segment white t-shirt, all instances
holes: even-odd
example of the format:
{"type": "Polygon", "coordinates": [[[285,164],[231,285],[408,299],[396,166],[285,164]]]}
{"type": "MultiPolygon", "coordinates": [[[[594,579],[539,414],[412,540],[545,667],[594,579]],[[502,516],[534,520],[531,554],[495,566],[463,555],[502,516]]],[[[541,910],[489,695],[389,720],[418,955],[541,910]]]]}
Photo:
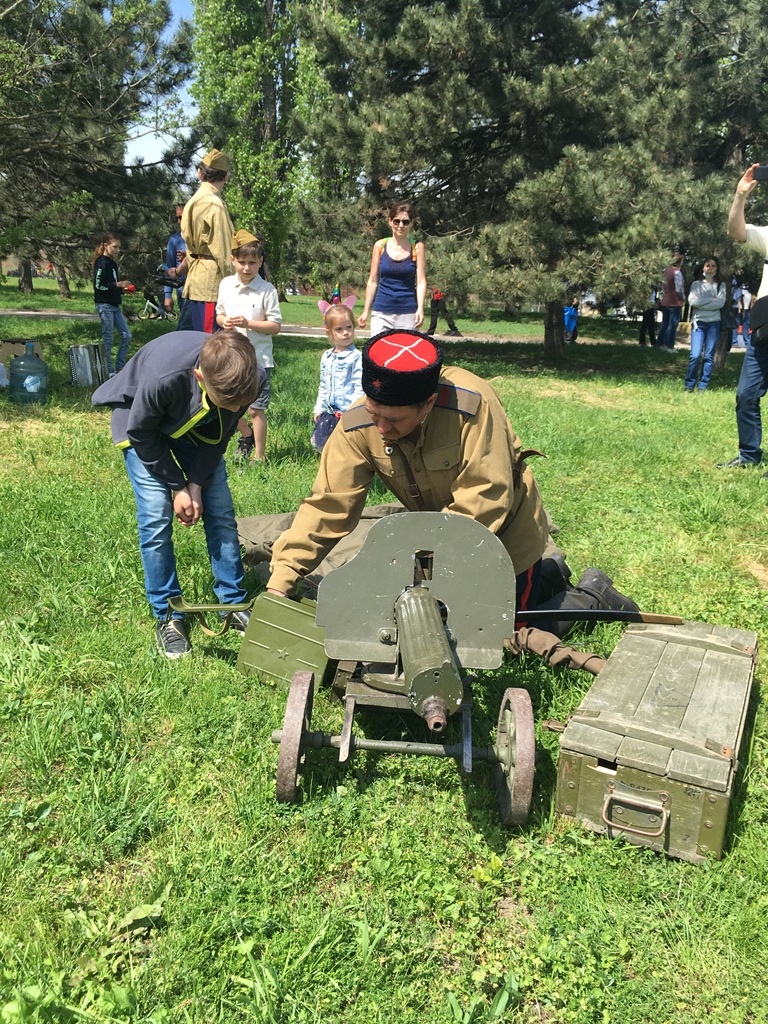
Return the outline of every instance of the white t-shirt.
{"type": "MultiPolygon", "coordinates": [[[[764,227],[747,224],[747,235],[746,242],[747,246],[761,254],[764,260],[768,257],[768,227],[764,227]]],[[[768,294],[768,264],[764,264],[761,282],[757,293],[756,300],[768,294]]]]}
{"type": "MultiPolygon", "coordinates": [[[[234,316],[239,314],[249,320],[266,320],[281,324],[282,320],[277,291],[272,284],[257,276],[249,283],[242,284],[235,273],[220,281],[216,308],[216,315],[234,316]]],[[[259,365],[269,368],[275,366],[272,351],[272,336],[251,330],[239,329],[249,340],[254,347],[259,365]]]]}

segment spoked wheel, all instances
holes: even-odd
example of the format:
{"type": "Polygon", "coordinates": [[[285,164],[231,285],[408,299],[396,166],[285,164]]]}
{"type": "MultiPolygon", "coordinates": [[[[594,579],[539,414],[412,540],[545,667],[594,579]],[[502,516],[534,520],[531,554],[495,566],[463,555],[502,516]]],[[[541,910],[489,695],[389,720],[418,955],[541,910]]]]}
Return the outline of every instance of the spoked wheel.
{"type": "Polygon", "coordinates": [[[305,759],[302,753],[304,733],[309,731],[312,711],[314,683],[314,673],[299,671],[294,674],[289,690],[279,751],[276,788],[277,802],[292,803],[297,801],[298,775],[305,759]]]}
{"type": "Polygon", "coordinates": [[[535,755],[535,742],[533,712],[529,694],[525,689],[508,688],[504,694],[499,714],[495,747],[498,759],[495,771],[495,781],[501,819],[505,826],[520,826],[524,824],[529,812],[532,796],[535,755]]]}

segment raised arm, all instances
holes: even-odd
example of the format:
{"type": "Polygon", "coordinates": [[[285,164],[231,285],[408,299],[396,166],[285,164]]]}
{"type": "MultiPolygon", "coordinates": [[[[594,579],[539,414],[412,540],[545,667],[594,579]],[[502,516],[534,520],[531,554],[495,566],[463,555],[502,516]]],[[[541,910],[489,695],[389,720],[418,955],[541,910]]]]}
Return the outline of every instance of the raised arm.
{"type": "Polygon", "coordinates": [[[747,238],[747,231],[745,215],[745,203],[747,196],[751,194],[757,184],[754,178],[754,169],[759,164],[752,164],[738,182],[728,218],[727,232],[729,236],[741,243],[745,243],[747,238]]]}

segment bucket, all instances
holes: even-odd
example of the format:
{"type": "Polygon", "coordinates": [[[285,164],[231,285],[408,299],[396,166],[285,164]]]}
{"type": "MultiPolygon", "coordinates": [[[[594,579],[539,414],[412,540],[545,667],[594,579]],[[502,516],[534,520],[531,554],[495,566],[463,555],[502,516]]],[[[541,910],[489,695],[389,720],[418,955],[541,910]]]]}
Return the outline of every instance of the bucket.
{"type": "Polygon", "coordinates": [[[14,358],[10,361],[9,374],[10,383],[9,394],[11,401],[21,404],[45,404],[47,400],[48,366],[42,359],[34,354],[34,341],[25,341],[25,354],[14,358]]]}

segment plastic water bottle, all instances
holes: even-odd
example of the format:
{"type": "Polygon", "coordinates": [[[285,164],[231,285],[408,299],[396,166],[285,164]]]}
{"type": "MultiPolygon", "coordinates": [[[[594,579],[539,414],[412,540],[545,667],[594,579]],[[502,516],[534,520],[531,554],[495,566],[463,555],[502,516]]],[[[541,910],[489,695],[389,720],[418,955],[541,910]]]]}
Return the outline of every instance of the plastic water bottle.
{"type": "Polygon", "coordinates": [[[12,359],[10,363],[10,381],[9,396],[12,401],[21,404],[45,404],[47,400],[48,366],[42,359],[34,354],[34,341],[25,341],[25,354],[12,359]]]}

